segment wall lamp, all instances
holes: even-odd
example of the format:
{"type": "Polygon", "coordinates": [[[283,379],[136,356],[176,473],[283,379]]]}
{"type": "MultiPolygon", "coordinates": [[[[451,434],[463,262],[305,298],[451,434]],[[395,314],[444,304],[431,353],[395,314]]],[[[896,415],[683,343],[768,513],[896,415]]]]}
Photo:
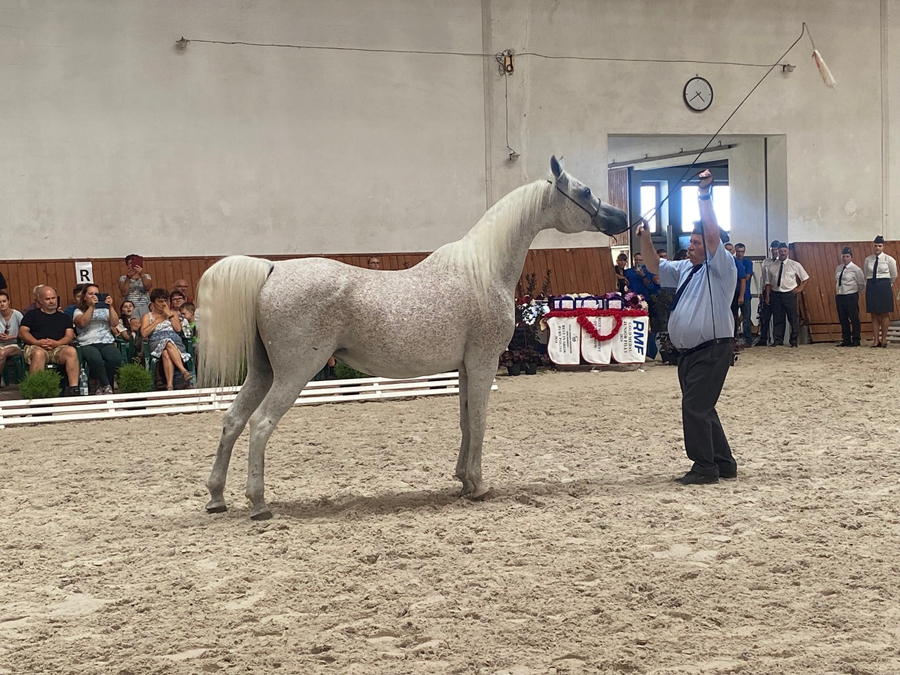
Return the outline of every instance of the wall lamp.
{"type": "Polygon", "coordinates": [[[785,64],[780,64],[782,68],[783,73],[790,73],[794,71],[796,67],[797,66],[787,63],[783,63],[785,64]]]}

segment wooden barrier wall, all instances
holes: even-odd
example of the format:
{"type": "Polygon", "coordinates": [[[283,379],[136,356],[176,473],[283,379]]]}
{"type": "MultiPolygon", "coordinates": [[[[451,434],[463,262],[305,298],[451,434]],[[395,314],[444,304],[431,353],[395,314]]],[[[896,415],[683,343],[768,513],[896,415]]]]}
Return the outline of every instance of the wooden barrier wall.
{"type": "MultiPolygon", "coordinates": [[[[841,262],[841,250],[847,245],[853,250],[853,261],[861,268],[866,257],[873,253],[872,241],[838,242],[800,242],[792,244],[792,257],[803,265],[811,277],[801,296],[800,308],[804,323],[808,325],[813,342],[827,342],[841,340],[841,331],[835,304],[835,269],[841,262]]],[[[871,339],[871,317],[865,310],[864,294],[860,293],[860,314],[863,338],[871,339]]],[[[887,241],[884,248],[885,252],[900,262],[900,241],[887,241]]],[[[900,318],[900,314],[896,310],[891,316],[892,321],[900,318]]]]}
{"type": "MultiPolygon", "coordinates": [[[[584,292],[600,294],[615,290],[613,264],[609,247],[564,249],[539,249],[528,251],[519,288],[525,289],[525,273],[537,274],[537,293],[546,274],[550,270],[551,292],[557,294],[584,292]]],[[[20,310],[32,302],[32,288],[40,284],[49,284],[58,290],[63,306],[71,304],[71,290],[76,284],[74,259],[57,260],[0,260],[0,269],[7,281],[13,307],[20,310]]],[[[154,286],[172,290],[175,280],[182,278],[187,280],[191,296],[203,272],[216,261],[219,257],[195,257],[179,258],[145,257],[144,269],[153,279],[154,286]]],[[[78,258],[79,262],[91,260],[93,267],[93,277],[102,292],[111,292],[117,303],[122,302],[118,288],[118,278],[125,273],[124,260],[116,258],[78,258]]],[[[397,270],[413,266],[425,258],[428,253],[391,253],[378,255],[385,270],[397,270]]],[[[352,265],[363,267],[367,265],[368,253],[324,256],[352,265]]],[[[265,257],[274,261],[307,256],[274,255],[265,257]]]]}

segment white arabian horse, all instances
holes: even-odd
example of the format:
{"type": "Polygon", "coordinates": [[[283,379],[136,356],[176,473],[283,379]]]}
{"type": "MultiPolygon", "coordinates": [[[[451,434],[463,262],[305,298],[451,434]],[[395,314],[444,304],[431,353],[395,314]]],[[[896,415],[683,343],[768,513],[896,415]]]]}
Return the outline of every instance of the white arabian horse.
{"type": "Polygon", "coordinates": [[[461,495],[477,500],[489,496],[480,471],[489,394],[500,357],[514,333],[514,292],[530,245],[538,232],[551,227],[565,233],[599,231],[613,236],[628,228],[625,212],[602,203],[588,188],[562,171],[555,157],[551,159],[552,178],[519,187],[495,204],[463,239],[443,246],[410,270],[390,271],[362,269],[325,258],[307,258],[276,262],[244,256],[226,257],[207,270],[198,284],[198,303],[202,325],[199,335],[199,376],[208,387],[238,381],[246,367],[246,380],[226,414],[214,464],[207,484],[211,498],[206,508],[209,513],[225,512],[224,489],[232,448],[245,426],[250,421],[249,460],[246,494],[251,503],[251,519],[262,520],[272,517],[264,499],[264,455],[266,444],[280,419],[331,355],[361,372],[388,378],[410,378],[458,369],[461,441],[455,475],[462,483],[461,495]]]}

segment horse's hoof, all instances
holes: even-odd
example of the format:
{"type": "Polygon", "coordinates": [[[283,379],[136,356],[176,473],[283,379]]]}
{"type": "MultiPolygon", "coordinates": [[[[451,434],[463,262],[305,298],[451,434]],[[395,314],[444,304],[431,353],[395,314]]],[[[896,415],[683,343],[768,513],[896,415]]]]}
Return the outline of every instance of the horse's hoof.
{"type": "Polygon", "coordinates": [[[258,521],[263,521],[268,520],[272,518],[272,513],[268,509],[261,512],[257,513],[251,515],[251,520],[258,521]]]}
{"type": "Polygon", "coordinates": [[[490,500],[495,498],[495,494],[489,489],[485,489],[482,491],[477,491],[472,493],[469,497],[470,500],[475,501],[485,501],[490,500]]]}
{"type": "Polygon", "coordinates": [[[227,507],[224,503],[219,505],[207,505],[206,510],[208,514],[222,513],[227,511],[227,507]]]}

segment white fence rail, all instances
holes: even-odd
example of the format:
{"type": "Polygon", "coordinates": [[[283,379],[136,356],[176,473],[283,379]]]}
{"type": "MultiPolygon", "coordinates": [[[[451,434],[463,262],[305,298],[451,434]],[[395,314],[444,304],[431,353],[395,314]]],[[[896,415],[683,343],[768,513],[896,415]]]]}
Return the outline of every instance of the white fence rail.
{"type": "MultiPolygon", "coordinates": [[[[61,422],[211,411],[226,409],[236,397],[239,387],[196,389],[126,394],[102,395],[45,399],[0,401],[0,429],[16,425],[61,422]]],[[[459,393],[459,381],[457,371],[435,375],[406,379],[366,378],[310,382],[297,399],[294,405],[330,403],[441,395],[454,395],[459,393]]],[[[491,390],[498,389],[495,382],[491,390]]]]}

